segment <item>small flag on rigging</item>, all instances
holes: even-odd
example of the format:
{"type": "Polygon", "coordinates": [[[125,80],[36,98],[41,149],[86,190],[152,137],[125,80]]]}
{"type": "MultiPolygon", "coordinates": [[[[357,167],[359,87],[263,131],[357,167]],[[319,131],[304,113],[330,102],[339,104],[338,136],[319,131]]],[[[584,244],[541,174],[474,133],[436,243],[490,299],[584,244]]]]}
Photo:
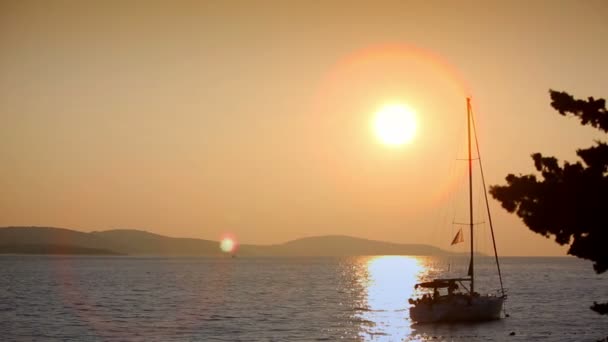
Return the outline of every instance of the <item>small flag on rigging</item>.
{"type": "Polygon", "coordinates": [[[463,238],[462,228],[460,228],[457,233],[453,239],[451,243],[451,245],[454,245],[461,242],[464,242],[464,236],[463,238]]]}

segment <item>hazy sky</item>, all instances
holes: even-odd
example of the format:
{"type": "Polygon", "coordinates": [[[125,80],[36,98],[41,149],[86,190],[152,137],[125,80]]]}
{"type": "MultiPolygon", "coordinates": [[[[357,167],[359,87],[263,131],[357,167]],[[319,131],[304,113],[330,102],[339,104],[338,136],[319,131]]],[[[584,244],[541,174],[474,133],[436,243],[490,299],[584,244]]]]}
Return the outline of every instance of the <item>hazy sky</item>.
{"type": "MultiPolygon", "coordinates": [[[[540,152],[572,160],[575,148],[585,147],[606,136],[559,115],[549,106],[548,89],[565,90],[576,96],[608,97],[608,1],[53,1],[0,1],[0,225],[57,226],[89,231],[116,228],[136,228],[166,235],[215,239],[231,231],[241,243],[276,243],[304,236],[338,234],[405,243],[428,243],[444,247],[451,240],[452,222],[466,220],[466,208],[459,198],[465,154],[465,96],[472,95],[488,184],[504,183],[505,174],[532,172],[531,152],[540,152]],[[393,102],[408,103],[416,112],[419,127],[413,142],[399,148],[388,148],[375,139],[370,123],[377,108],[393,102]]],[[[529,231],[518,218],[505,212],[492,200],[500,252],[507,255],[562,255],[565,249],[529,231]]],[[[478,225],[480,240],[488,229],[478,225]]],[[[489,246],[480,241],[482,252],[489,246]]]]}

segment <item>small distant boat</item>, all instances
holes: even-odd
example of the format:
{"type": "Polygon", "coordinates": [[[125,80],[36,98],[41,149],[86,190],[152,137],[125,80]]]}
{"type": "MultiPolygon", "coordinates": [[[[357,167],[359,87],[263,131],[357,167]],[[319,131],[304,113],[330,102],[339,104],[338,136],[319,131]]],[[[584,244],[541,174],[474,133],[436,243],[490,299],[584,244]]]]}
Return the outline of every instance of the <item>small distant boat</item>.
{"type": "MultiPolygon", "coordinates": [[[[416,284],[415,288],[423,288],[432,290],[432,295],[425,295],[421,298],[416,299],[410,298],[410,317],[413,322],[421,323],[459,322],[463,321],[474,322],[500,319],[504,301],[506,297],[503,286],[493,229],[486,195],[486,209],[488,209],[489,224],[491,229],[496,262],[500,283],[501,293],[497,295],[481,295],[475,292],[474,252],[473,239],[474,235],[472,181],[471,126],[472,122],[474,127],[470,98],[467,98],[467,118],[468,154],[469,196],[469,220],[468,224],[470,229],[470,259],[467,277],[436,279],[430,281],[416,284]],[[459,286],[462,286],[466,291],[462,293],[455,293],[459,286]],[[439,291],[446,289],[448,294],[439,291]]],[[[463,241],[463,233],[459,230],[452,243],[463,241]]],[[[485,182],[480,160],[481,175],[485,193],[485,182]]],[[[477,153],[480,150],[477,145],[477,153]]]]}

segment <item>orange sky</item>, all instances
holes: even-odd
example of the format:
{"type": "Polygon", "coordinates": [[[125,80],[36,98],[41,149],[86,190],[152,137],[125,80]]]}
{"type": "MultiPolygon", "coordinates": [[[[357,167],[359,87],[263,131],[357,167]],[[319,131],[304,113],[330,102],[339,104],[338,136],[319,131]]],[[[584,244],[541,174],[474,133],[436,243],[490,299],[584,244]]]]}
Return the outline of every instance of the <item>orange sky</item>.
{"type": "MultiPolygon", "coordinates": [[[[443,247],[451,240],[452,222],[466,220],[459,190],[465,155],[465,96],[472,95],[488,184],[502,183],[507,173],[532,172],[531,152],[540,152],[572,160],[575,150],[605,136],[559,115],[550,108],[548,89],[565,90],[579,97],[608,97],[608,20],[608,5],[601,1],[463,1],[319,1],[3,1],[0,5],[0,161],[0,225],[56,226],[84,230],[135,228],[167,235],[218,239],[228,231],[244,243],[275,243],[311,235],[338,234],[406,243],[428,243],[443,247]],[[375,110],[391,102],[405,102],[417,111],[419,128],[413,142],[400,148],[386,148],[375,139],[370,124],[375,110]]],[[[563,255],[564,249],[534,234],[492,200],[501,255],[563,255]]],[[[489,246],[479,242],[482,252],[489,246]]]]}

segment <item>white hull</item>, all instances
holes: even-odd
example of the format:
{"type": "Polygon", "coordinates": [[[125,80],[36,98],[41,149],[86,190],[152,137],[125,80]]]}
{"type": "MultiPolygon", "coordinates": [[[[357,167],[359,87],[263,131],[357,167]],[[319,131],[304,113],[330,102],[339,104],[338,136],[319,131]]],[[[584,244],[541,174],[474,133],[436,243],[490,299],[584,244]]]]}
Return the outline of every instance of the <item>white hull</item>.
{"type": "Polygon", "coordinates": [[[438,300],[415,304],[410,310],[410,317],[414,322],[421,323],[446,322],[483,321],[500,319],[504,297],[488,296],[481,296],[471,297],[462,295],[450,296],[441,296],[438,300]]]}

